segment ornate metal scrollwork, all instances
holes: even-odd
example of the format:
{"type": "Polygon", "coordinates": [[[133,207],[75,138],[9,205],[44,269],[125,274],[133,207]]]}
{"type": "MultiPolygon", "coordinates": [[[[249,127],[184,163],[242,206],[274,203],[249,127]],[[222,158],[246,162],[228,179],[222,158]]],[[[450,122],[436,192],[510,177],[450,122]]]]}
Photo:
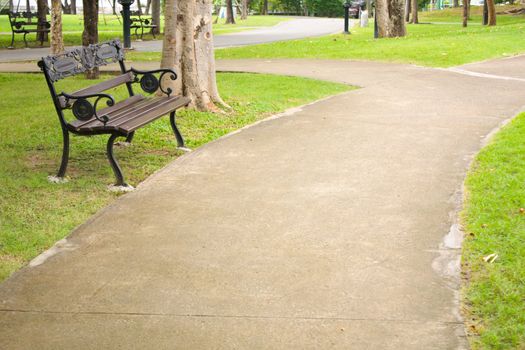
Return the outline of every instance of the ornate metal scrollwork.
{"type": "Polygon", "coordinates": [[[98,103],[104,98],[108,107],[115,105],[115,100],[111,95],[102,93],[97,94],[83,95],[70,95],[63,92],[61,94],[66,100],[66,106],[70,106],[69,101],[74,100],[75,101],[72,106],[72,111],[75,117],[81,121],[85,121],[89,120],[94,117],[99,121],[106,125],[109,120],[108,116],[104,114],[104,115],[99,116],[97,111],[98,103]],[[93,105],[87,100],[90,98],[96,98],[96,99],[93,105]]]}
{"type": "Polygon", "coordinates": [[[82,49],[75,49],[60,55],[44,57],[39,63],[40,68],[46,70],[52,82],[55,82],[61,79],[81,73],[85,72],[87,69],[86,55],[82,49]]]}
{"type": "Polygon", "coordinates": [[[141,87],[145,92],[149,93],[153,93],[158,90],[169,96],[174,92],[169,86],[164,88],[163,84],[165,75],[169,75],[171,80],[177,80],[177,75],[174,70],[168,69],[161,69],[149,71],[141,71],[131,68],[130,70],[135,76],[134,83],[140,82],[141,87]],[[153,75],[157,73],[161,73],[158,79],[153,75]],[[143,75],[141,79],[138,78],[139,75],[143,75]]]}
{"type": "Polygon", "coordinates": [[[148,73],[147,72],[140,80],[140,85],[143,90],[148,93],[153,93],[157,91],[159,87],[159,81],[155,75],[148,73]]]}

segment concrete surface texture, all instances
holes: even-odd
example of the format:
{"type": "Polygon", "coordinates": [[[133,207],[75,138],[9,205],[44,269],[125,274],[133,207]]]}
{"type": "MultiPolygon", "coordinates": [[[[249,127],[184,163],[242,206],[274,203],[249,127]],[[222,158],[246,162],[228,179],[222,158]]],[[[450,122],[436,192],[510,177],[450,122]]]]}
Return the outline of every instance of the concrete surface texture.
{"type": "Polygon", "coordinates": [[[0,285],[0,342],[5,349],[328,349],[468,349],[458,305],[459,251],[461,237],[455,217],[461,198],[461,187],[469,163],[485,135],[522,109],[524,82],[471,76],[449,71],[405,65],[347,61],[285,60],[219,61],[219,69],[307,76],[352,84],[362,87],[305,107],[289,115],[258,124],[181,157],[89,220],[53,249],[0,285]]]}
{"type": "MultiPolygon", "coordinates": [[[[294,19],[280,23],[271,27],[264,27],[237,33],[233,33],[214,36],[214,44],[215,48],[219,48],[257,44],[319,36],[343,32],[343,19],[332,18],[294,17],[294,19]]],[[[37,60],[50,54],[50,48],[44,48],[6,50],[0,50],[0,62],[13,62],[20,61],[37,60]]],[[[132,47],[138,51],[147,51],[160,52],[162,49],[162,40],[153,40],[151,41],[132,41],[132,47]]]]}

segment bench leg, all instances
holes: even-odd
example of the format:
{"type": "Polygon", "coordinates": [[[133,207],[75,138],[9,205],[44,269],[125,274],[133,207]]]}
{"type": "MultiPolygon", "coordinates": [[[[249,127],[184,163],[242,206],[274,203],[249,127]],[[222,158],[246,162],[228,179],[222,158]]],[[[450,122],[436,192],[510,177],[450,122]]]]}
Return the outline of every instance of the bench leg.
{"type": "Polygon", "coordinates": [[[131,132],[127,137],[125,141],[125,142],[130,143],[131,143],[134,137],[135,132],[131,132]]]}
{"type": "Polygon", "coordinates": [[[174,111],[170,113],[170,123],[176,138],[177,142],[178,148],[186,148],[185,145],[184,140],[176,124],[176,112],[174,111]]]}
{"type": "Polygon", "coordinates": [[[25,44],[26,49],[28,46],[27,40],[26,39],[26,35],[29,33],[25,32],[27,33],[24,33],[23,39],[25,44]]]}
{"type": "Polygon", "coordinates": [[[14,48],[14,45],[15,35],[13,31],[12,35],[12,39],[11,44],[9,48],[14,48]]]}
{"type": "Polygon", "coordinates": [[[120,167],[117,161],[114,156],[113,149],[114,142],[117,137],[120,135],[116,134],[112,134],[109,139],[107,145],[107,156],[116,178],[116,186],[127,186],[127,184],[125,183],[121,168],[120,167]]]}
{"type": "Polygon", "coordinates": [[[65,176],[68,164],[69,156],[69,133],[67,129],[63,128],[62,130],[63,134],[63,150],[61,164],[57,176],[59,178],[64,178],[65,176]]]}

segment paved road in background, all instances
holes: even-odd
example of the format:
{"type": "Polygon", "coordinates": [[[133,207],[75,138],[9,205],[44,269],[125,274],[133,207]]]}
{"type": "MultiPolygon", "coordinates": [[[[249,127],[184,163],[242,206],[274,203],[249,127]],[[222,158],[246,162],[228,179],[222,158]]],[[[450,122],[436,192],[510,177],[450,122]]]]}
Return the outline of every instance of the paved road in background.
{"type": "Polygon", "coordinates": [[[525,63],[524,56],[510,60],[500,60],[448,70],[372,62],[303,60],[256,60],[218,61],[218,69],[304,76],[352,84],[362,87],[315,103],[283,117],[269,120],[210,143],[178,159],[95,216],[54,247],[0,285],[0,343],[4,349],[360,349],[468,349],[459,308],[459,276],[461,235],[455,218],[462,199],[461,187],[470,161],[488,134],[523,108],[523,78],[510,79],[525,63]]]}
{"type": "MultiPolygon", "coordinates": [[[[292,20],[286,21],[272,27],[268,27],[235,33],[214,36],[214,43],[216,48],[222,48],[236,46],[240,46],[296,39],[326,35],[336,33],[342,31],[343,19],[316,18],[310,17],[297,17],[292,20]]],[[[9,62],[18,61],[37,60],[49,54],[49,48],[37,48],[33,49],[0,50],[0,62],[9,62]]],[[[162,41],[158,40],[152,41],[134,41],[132,44],[137,51],[143,51],[160,52],[162,47],[162,41]]]]}

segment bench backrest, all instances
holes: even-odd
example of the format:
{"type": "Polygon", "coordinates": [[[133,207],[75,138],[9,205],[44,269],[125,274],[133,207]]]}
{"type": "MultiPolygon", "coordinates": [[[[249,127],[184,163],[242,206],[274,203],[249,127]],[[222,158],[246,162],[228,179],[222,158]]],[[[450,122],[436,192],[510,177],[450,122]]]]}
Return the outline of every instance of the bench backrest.
{"type": "Polygon", "coordinates": [[[86,47],[78,48],[68,51],[63,54],[44,57],[39,61],[39,65],[49,79],[50,82],[53,83],[61,79],[71,76],[84,73],[95,68],[103,66],[111,63],[120,62],[123,74],[126,69],[123,67],[124,51],[119,40],[115,39],[107,42],[90,45],[86,47]]]}

